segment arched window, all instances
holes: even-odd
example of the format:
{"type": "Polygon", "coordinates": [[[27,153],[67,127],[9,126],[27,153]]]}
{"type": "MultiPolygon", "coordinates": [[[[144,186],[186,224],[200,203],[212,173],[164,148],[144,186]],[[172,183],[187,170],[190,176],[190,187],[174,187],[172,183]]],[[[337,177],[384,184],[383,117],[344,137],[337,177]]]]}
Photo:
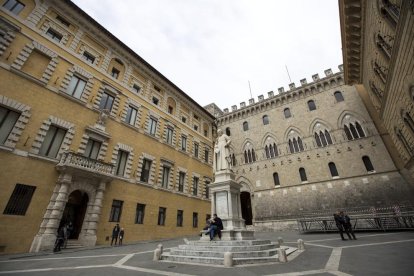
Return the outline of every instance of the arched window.
{"type": "Polygon", "coordinates": [[[405,149],[410,156],[414,156],[414,148],[411,148],[411,147],[407,140],[403,134],[401,130],[402,129],[395,129],[395,130],[397,137],[403,145],[405,149]]]}
{"type": "Polygon", "coordinates": [[[336,91],[335,93],[334,91],[334,96],[337,102],[341,102],[345,100],[344,99],[342,93],[340,91],[336,91]]]}
{"type": "Polygon", "coordinates": [[[386,77],[387,79],[385,68],[384,66],[380,66],[377,62],[376,60],[373,64],[373,70],[374,72],[382,82],[384,85],[386,82],[386,77]]]}
{"type": "Polygon", "coordinates": [[[322,146],[320,138],[318,134],[316,133],[314,134],[317,146],[320,147],[322,146]]]}
{"type": "Polygon", "coordinates": [[[406,113],[403,113],[403,120],[408,129],[410,129],[414,134],[414,122],[412,118],[408,112],[404,112],[406,113]]]}
{"type": "Polygon", "coordinates": [[[267,159],[273,158],[278,156],[278,154],[277,147],[275,143],[267,145],[265,147],[265,154],[267,159]]]}
{"type": "Polygon", "coordinates": [[[255,153],[254,149],[252,149],[252,162],[255,162],[256,160],[255,153]]]}
{"type": "Polygon", "coordinates": [[[289,141],[288,141],[290,153],[294,153],[295,151],[294,150],[292,141],[289,139],[289,141]]]}
{"type": "Polygon", "coordinates": [[[268,115],[265,115],[262,117],[263,125],[265,125],[269,124],[269,120],[268,115]]]}
{"type": "Polygon", "coordinates": [[[307,102],[309,111],[311,111],[316,110],[316,106],[314,101],[312,100],[310,100],[307,102]]]}
{"type": "Polygon", "coordinates": [[[383,54],[388,58],[392,57],[391,56],[391,52],[392,48],[391,46],[385,39],[382,35],[378,33],[376,37],[376,44],[383,54]]]}
{"type": "Polygon", "coordinates": [[[231,155],[232,166],[236,166],[237,164],[236,163],[236,159],[234,153],[232,154],[231,155]]]}
{"type": "Polygon", "coordinates": [[[316,143],[318,147],[324,147],[328,145],[332,144],[332,140],[330,135],[328,131],[326,130],[323,132],[322,130],[317,133],[315,132],[314,136],[315,136],[316,143]]]}
{"type": "Polygon", "coordinates": [[[230,126],[229,128],[228,126],[225,130],[225,132],[227,136],[231,136],[230,126]]]}
{"type": "Polygon", "coordinates": [[[399,19],[400,13],[400,7],[390,2],[392,1],[389,0],[382,0],[382,6],[380,10],[381,11],[381,15],[388,20],[389,23],[394,27],[396,27],[397,24],[399,19]]]}
{"type": "Polygon", "coordinates": [[[243,122],[243,130],[246,131],[249,129],[248,122],[243,122]]]}
{"type": "Polygon", "coordinates": [[[277,172],[276,172],[274,173],[273,174],[273,178],[275,187],[276,186],[280,186],[279,177],[277,172]]]}
{"type": "Polygon", "coordinates": [[[359,137],[365,137],[365,134],[362,128],[358,122],[355,123],[356,127],[359,137]]]}
{"type": "Polygon", "coordinates": [[[298,137],[298,143],[300,152],[301,151],[305,150],[304,149],[302,141],[300,137],[298,137]]]}
{"type": "Polygon", "coordinates": [[[245,163],[249,163],[248,160],[248,155],[246,150],[245,149],[244,154],[245,163]]]}
{"type": "Polygon", "coordinates": [[[329,132],[327,131],[329,130],[325,130],[325,136],[328,144],[332,144],[332,140],[329,132]]]}
{"type": "Polygon", "coordinates": [[[288,142],[290,153],[294,153],[303,151],[304,150],[303,143],[300,137],[295,138],[291,139],[290,138],[288,142]]]}
{"type": "Polygon", "coordinates": [[[373,172],[374,170],[374,168],[369,157],[367,156],[363,156],[362,159],[364,164],[367,171],[368,172],[373,172]]]}
{"type": "Polygon", "coordinates": [[[353,138],[351,133],[348,127],[345,125],[344,128],[344,130],[348,140],[352,140],[353,138]]]}
{"type": "Polygon", "coordinates": [[[335,163],[331,162],[328,164],[330,172],[332,177],[336,177],[339,176],[335,163]]]}
{"type": "Polygon", "coordinates": [[[307,181],[307,179],[306,172],[304,168],[300,168],[299,170],[300,178],[302,182],[307,181]]]}
{"type": "Polygon", "coordinates": [[[285,118],[290,118],[291,117],[291,113],[289,108],[285,108],[284,110],[284,114],[285,118]]]}

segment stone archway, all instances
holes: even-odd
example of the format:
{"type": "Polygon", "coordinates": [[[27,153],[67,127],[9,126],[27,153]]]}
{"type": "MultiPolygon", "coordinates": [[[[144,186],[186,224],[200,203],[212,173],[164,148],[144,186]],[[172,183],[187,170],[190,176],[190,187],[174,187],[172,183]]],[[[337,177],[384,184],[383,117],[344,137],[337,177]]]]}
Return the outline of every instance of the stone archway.
{"type": "Polygon", "coordinates": [[[70,234],[69,239],[78,239],[81,232],[88,204],[89,198],[87,193],[80,190],[76,190],[69,194],[67,203],[66,203],[60,223],[59,228],[71,223],[73,229],[70,234]]]}
{"type": "Polygon", "coordinates": [[[252,225],[253,218],[251,201],[251,197],[249,192],[248,192],[245,191],[240,193],[240,199],[241,205],[242,217],[245,221],[245,224],[248,225],[252,225]]]}

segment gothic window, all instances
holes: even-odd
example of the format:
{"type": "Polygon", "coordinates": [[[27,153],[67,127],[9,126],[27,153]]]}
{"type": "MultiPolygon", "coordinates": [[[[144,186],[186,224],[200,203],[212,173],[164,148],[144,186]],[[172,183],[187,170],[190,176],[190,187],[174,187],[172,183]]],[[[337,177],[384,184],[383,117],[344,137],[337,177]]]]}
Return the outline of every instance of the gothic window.
{"type": "Polygon", "coordinates": [[[377,62],[376,60],[373,64],[373,68],[374,72],[382,82],[384,85],[386,82],[386,70],[384,66],[380,66],[377,62]]]}
{"type": "Polygon", "coordinates": [[[345,100],[344,99],[342,93],[340,91],[336,91],[335,93],[334,91],[334,96],[337,102],[341,102],[345,100]]]}
{"type": "Polygon", "coordinates": [[[265,145],[265,154],[267,159],[274,158],[278,156],[278,150],[276,144],[272,140],[265,145]]]}
{"type": "Polygon", "coordinates": [[[249,129],[248,122],[243,122],[243,130],[246,131],[249,129]]]}
{"type": "Polygon", "coordinates": [[[273,172],[273,177],[275,187],[276,186],[280,186],[280,184],[279,177],[277,172],[275,172],[274,174],[273,172]]]}
{"type": "Polygon", "coordinates": [[[328,145],[332,144],[332,140],[330,135],[328,131],[327,130],[323,131],[322,130],[318,132],[315,132],[314,136],[315,136],[316,143],[318,147],[324,147],[328,145]]]}
{"type": "Polygon", "coordinates": [[[412,118],[408,112],[404,112],[406,113],[403,113],[403,120],[405,124],[412,132],[413,134],[414,132],[414,122],[412,118]]]}
{"type": "Polygon", "coordinates": [[[228,126],[225,130],[225,132],[227,136],[231,136],[230,126],[229,128],[228,126]]]}
{"type": "Polygon", "coordinates": [[[354,122],[349,124],[349,128],[346,124],[344,127],[344,130],[348,140],[352,140],[365,137],[366,136],[361,126],[358,122],[354,122]]]}
{"type": "Polygon", "coordinates": [[[400,13],[400,7],[390,2],[392,1],[389,0],[381,0],[382,7],[380,9],[381,15],[388,20],[389,23],[394,27],[396,27],[397,24],[399,19],[400,13]]]}
{"type": "Polygon", "coordinates": [[[316,110],[316,106],[314,101],[312,100],[310,100],[307,102],[309,111],[311,111],[316,110]]]}
{"type": "Polygon", "coordinates": [[[300,168],[299,171],[301,181],[303,182],[307,181],[307,179],[306,172],[304,168],[300,168]]]}
{"type": "Polygon", "coordinates": [[[285,108],[284,110],[284,114],[285,118],[290,118],[291,117],[291,113],[289,108],[285,108]]]}
{"type": "Polygon", "coordinates": [[[336,177],[339,176],[335,163],[331,162],[328,164],[330,172],[332,177],[336,177]]]}
{"type": "Polygon", "coordinates": [[[412,156],[414,155],[414,150],[410,145],[405,137],[402,132],[401,129],[395,130],[397,137],[403,145],[405,149],[411,157],[412,156]]]}
{"type": "Polygon", "coordinates": [[[249,149],[244,151],[245,163],[252,163],[256,161],[256,159],[254,149],[249,149]]]}
{"type": "Polygon", "coordinates": [[[329,132],[327,131],[329,130],[325,130],[325,136],[328,144],[332,144],[332,140],[329,132]]]}
{"type": "Polygon", "coordinates": [[[376,37],[376,44],[377,46],[384,55],[388,58],[392,57],[391,56],[391,52],[392,48],[390,44],[386,41],[385,37],[378,33],[376,37]]]}
{"type": "Polygon", "coordinates": [[[262,117],[263,125],[265,125],[269,124],[269,120],[268,115],[265,115],[262,117]]]}
{"type": "Polygon", "coordinates": [[[358,122],[355,122],[357,133],[358,131],[358,136],[361,137],[365,137],[365,134],[361,126],[358,122]]]}
{"type": "Polygon", "coordinates": [[[345,125],[344,128],[344,130],[348,140],[352,140],[353,138],[351,133],[347,125],[345,125]]]}
{"type": "Polygon", "coordinates": [[[373,172],[374,170],[374,168],[369,157],[367,156],[363,156],[362,159],[363,162],[368,173],[369,172],[373,172]]]}

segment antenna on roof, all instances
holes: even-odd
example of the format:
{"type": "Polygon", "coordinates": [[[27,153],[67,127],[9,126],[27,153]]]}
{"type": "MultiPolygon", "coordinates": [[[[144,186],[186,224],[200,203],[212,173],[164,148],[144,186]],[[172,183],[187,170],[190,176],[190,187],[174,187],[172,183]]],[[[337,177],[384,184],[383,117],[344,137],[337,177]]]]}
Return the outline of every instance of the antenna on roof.
{"type": "Polygon", "coordinates": [[[287,66],[286,64],[285,67],[289,78],[290,84],[292,82],[291,79],[287,66]]]}
{"type": "Polygon", "coordinates": [[[248,81],[249,85],[250,94],[251,98],[253,98],[252,95],[250,83],[250,81],[248,81]]]}

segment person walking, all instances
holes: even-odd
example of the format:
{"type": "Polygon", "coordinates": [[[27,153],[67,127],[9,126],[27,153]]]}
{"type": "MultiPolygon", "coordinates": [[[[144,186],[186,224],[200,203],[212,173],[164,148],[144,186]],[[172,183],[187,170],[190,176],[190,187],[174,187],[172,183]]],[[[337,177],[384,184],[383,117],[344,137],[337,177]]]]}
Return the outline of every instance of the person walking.
{"type": "Polygon", "coordinates": [[[55,246],[53,252],[57,252],[61,251],[61,248],[64,243],[64,241],[66,233],[66,228],[67,227],[63,226],[58,230],[57,238],[55,242],[55,246]]]}
{"type": "Polygon", "coordinates": [[[111,246],[112,246],[114,241],[115,241],[115,245],[117,245],[118,238],[120,230],[119,224],[116,224],[113,229],[112,234],[111,246]]]}
{"type": "Polygon", "coordinates": [[[352,240],[351,236],[349,235],[351,234],[354,240],[358,240],[357,239],[354,233],[352,225],[350,221],[351,221],[350,217],[345,213],[342,210],[340,213],[341,217],[343,217],[344,221],[344,229],[350,239],[352,240]]]}
{"type": "Polygon", "coordinates": [[[124,240],[124,235],[125,233],[124,228],[121,228],[119,234],[119,245],[122,246],[123,238],[124,240]]]}
{"type": "MultiPolygon", "coordinates": [[[[344,226],[345,222],[343,217],[340,216],[340,211],[338,210],[337,212],[333,214],[335,221],[336,225],[338,229],[342,240],[348,240],[344,238],[343,233],[345,229],[344,226]]],[[[346,232],[348,235],[349,237],[349,234],[350,233],[346,232]]]]}

